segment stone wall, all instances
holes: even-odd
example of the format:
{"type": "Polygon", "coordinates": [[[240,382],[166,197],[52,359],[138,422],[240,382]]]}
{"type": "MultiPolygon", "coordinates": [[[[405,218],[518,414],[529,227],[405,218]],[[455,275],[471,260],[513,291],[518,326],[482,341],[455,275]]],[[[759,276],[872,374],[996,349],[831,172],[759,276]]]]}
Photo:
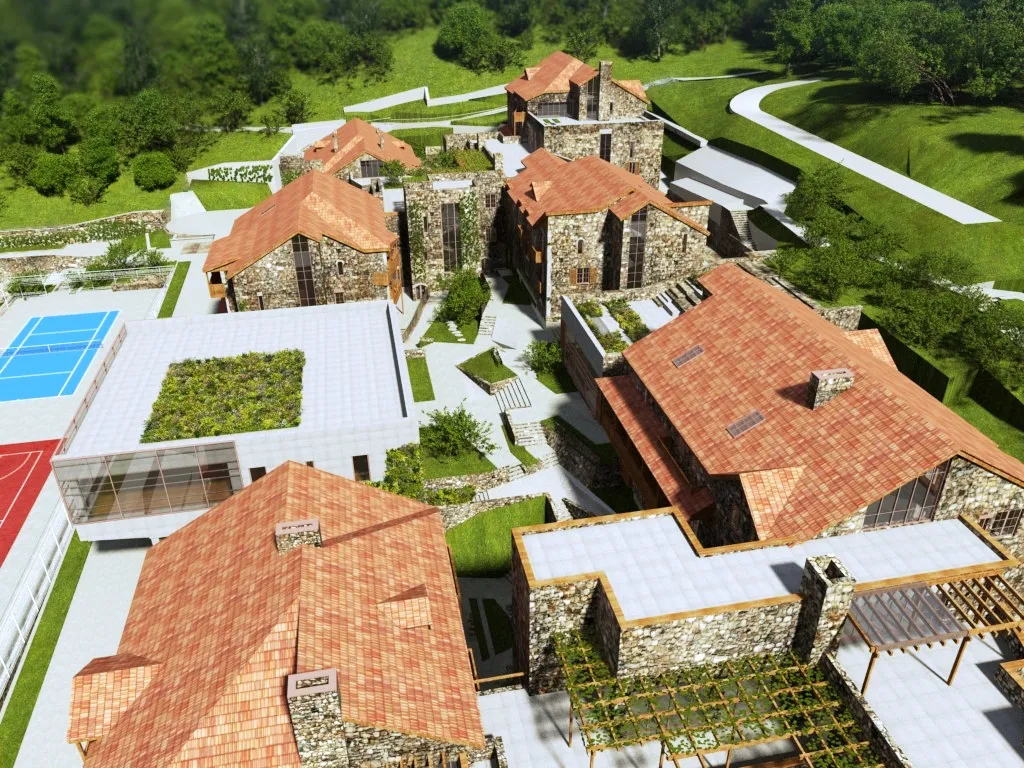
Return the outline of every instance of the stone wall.
{"type": "Polygon", "coordinates": [[[1001,664],[994,669],[994,678],[998,687],[1013,705],[1020,710],[1024,710],[1024,689],[1019,670],[1013,669],[1013,662],[1001,664]]]}
{"type": "MultiPolygon", "coordinates": [[[[383,252],[373,253],[362,253],[348,246],[325,237],[321,243],[310,241],[310,252],[316,305],[336,303],[336,293],[341,292],[344,302],[388,298],[387,285],[374,284],[387,278],[387,254],[383,252]],[[341,275],[338,268],[339,260],[343,265],[341,275]]],[[[290,239],[232,278],[234,300],[232,308],[236,312],[259,309],[259,295],[262,294],[264,309],[271,309],[299,306],[298,286],[290,239]]]]}
{"type": "Polygon", "coordinates": [[[487,171],[475,173],[432,174],[429,181],[406,182],[404,186],[413,283],[424,283],[432,290],[439,290],[446,274],[443,250],[442,219],[442,205],[451,203],[459,206],[460,220],[459,240],[464,244],[458,255],[459,267],[480,270],[482,258],[500,258],[502,230],[501,202],[504,186],[504,176],[500,171],[487,171]],[[469,186],[436,189],[434,181],[470,181],[469,186]],[[461,221],[462,212],[474,207],[477,212],[477,222],[461,221]],[[475,252],[480,256],[476,263],[468,263],[467,252],[475,252]]]}
{"type": "MultiPolygon", "coordinates": [[[[163,229],[168,219],[167,214],[162,209],[130,212],[68,225],[49,227],[23,228],[7,230],[0,230],[0,243],[22,237],[43,238],[59,238],[63,244],[101,240],[118,239],[123,236],[119,229],[125,226],[136,227],[150,231],[163,229]]],[[[25,250],[41,250],[47,247],[28,246],[25,250]]]]}
{"type": "Polygon", "coordinates": [[[498,468],[489,472],[469,475],[429,479],[424,482],[424,488],[428,490],[435,490],[455,488],[470,484],[479,490],[486,490],[507,483],[524,475],[529,475],[539,471],[545,467],[539,462],[528,467],[518,464],[498,468]]]}
{"type": "MultiPolygon", "coordinates": [[[[1024,509],[1024,489],[983,468],[957,456],[951,461],[934,519],[951,519],[965,513],[985,527],[993,516],[1003,511],[1024,509]]],[[[996,537],[1018,558],[1024,557],[1024,536],[1020,525],[1014,534],[996,537]]]]}
{"type": "MultiPolygon", "coordinates": [[[[660,178],[660,167],[664,127],[660,120],[639,119],[626,122],[588,122],[541,126],[543,147],[553,153],[573,160],[584,157],[600,155],[600,137],[602,133],[611,133],[611,146],[610,163],[628,170],[630,161],[636,163],[636,173],[657,189],[660,178]]],[[[528,120],[534,121],[538,119],[531,116],[528,120]]]]}
{"type": "Polygon", "coordinates": [[[806,664],[817,664],[826,652],[837,649],[841,631],[852,603],[855,581],[839,560],[829,556],[814,556],[806,561],[801,583],[802,605],[792,649],[806,664]]]}
{"type": "Polygon", "coordinates": [[[553,427],[543,424],[545,438],[554,451],[559,464],[586,486],[591,488],[617,486],[622,484],[619,460],[607,464],[585,443],[577,436],[561,426],[556,420],[553,427]]]}
{"type": "Polygon", "coordinates": [[[723,546],[745,542],[756,541],[758,538],[743,488],[737,476],[707,476],[706,484],[715,501],[715,509],[709,514],[703,515],[697,532],[702,544],[707,547],[723,546]]]}
{"type": "Polygon", "coordinates": [[[73,269],[84,269],[91,261],[92,257],[61,256],[51,255],[45,256],[11,257],[0,253],[0,282],[16,275],[31,274],[46,274],[73,269]]]}
{"type": "Polygon", "coordinates": [[[348,768],[350,755],[347,751],[345,725],[342,720],[341,704],[337,681],[337,670],[330,669],[290,675],[287,681],[287,700],[294,737],[296,741],[301,765],[305,768],[348,768]]]}
{"type": "MultiPolygon", "coordinates": [[[[439,765],[442,756],[454,757],[458,752],[467,751],[465,746],[347,722],[345,722],[345,734],[347,741],[348,765],[354,768],[365,766],[384,766],[397,762],[403,757],[419,756],[428,765],[439,765]]],[[[488,752],[485,747],[479,751],[488,752]]]]}
{"type": "Polygon", "coordinates": [[[832,655],[825,655],[818,666],[825,676],[838,692],[844,703],[849,709],[858,725],[882,760],[885,768],[912,768],[912,763],[888,732],[881,720],[864,698],[856,684],[832,655]]]}
{"type": "Polygon", "coordinates": [[[544,498],[546,502],[546,521],[553,521],[554,517],[551,511],[551,500],[547,493],[543,494],[521,495],[479,501],[475,501],[464,504],[450,505],[439,507],[443,526],[446,530],[454,527],[482,513],[517,503],[540,498],[544,498]]]}
{"type": "Polygon", "coordinates": [[[805,293],[773,271],[766,265],[756,258],[746,258],[735,261],[739,266],[752,275],[786,293],[812,309],[818,314],[841,329],[849,331],[858,329],[862,310],[861,305],[856,305],[841,307],[824,307],[805,293]]]}
{"type": "MultiPolygon", "coordinates": [[[[502,135],[500,131],[483,131],[475,133],[448,133],[443,136],[443,147],[444,151],[475,149],[482,150],[486,141],[491,140],[500,140],[502,135]]],[[[494,114],[495,124],[502,122],[503,118],[500,114],[494,114]]]]}
{"type": "Polygon", "coordinates": [[[302,155],[282,155],[279,159],[279,169],[283,185],[313,169],[322,170],[323,164],[321,161],[306,161],[302,155]]]}

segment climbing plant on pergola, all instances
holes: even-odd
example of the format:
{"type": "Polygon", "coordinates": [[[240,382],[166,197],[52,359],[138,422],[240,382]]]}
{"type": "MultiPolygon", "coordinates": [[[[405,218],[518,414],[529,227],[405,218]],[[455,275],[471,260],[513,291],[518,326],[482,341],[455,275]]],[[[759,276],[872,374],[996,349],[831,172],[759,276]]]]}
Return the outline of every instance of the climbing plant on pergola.
{"type": "Polygon", "coordinates": [[[726,751],[729,763],[734,749],[791,738],[800,750],[802,763],[813,768],[882,767],[882,761],[867,741],[837,691],[818,668],[801,663],[793,654],[752,656],[733,661],[650,676],[615,678],[589,637],[579,631],[555,637],[555,646],[570,701],[570,745],[574,720],[578,720],[592,766],[597,752],[660,740],[662,747],[661,765],[697,755],[705,766],[704,755],[726,751]]]}

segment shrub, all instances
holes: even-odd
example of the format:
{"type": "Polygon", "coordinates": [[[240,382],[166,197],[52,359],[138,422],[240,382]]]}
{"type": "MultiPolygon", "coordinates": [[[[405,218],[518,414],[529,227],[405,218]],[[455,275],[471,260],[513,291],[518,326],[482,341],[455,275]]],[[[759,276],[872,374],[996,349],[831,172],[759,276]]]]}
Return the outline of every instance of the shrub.
{"type": "Polygon", "coordinates": [[[36,191],[45,196],[61,195],[76,175],[76,169],[73,160],[66,155],[59,155],[48,153],[40,153],[36,159],[35,163],[28,175],[28,182],[36,191]]]}
{"type": "Polygon", "coordinates": [[[471,485],[464,485],[453,488],[444,488],[425,491],[421,500],[428,504],[436,506],[440,506],[469,503],[473,501],[476,495],[476,488],[471,485]]]}
{"type": "Polygon", "coordinates": [[[596,334],[599,342],[606,352],[613,353],[624,351],[628,346],[620,331],[612,331],[604,334],[596,334]]]}
{"type": "Polygon", "coordinates": [[[287,124],[303,123],[308,120],[309,112],[309,98],[304,92],[294,89],[290,89],[281,96],[281,108],[284,119],[287,124]]]}
{"type": "Polygon", "coordinates": [[[436,457],[454,457],[472,451],[483,454],[495,449],[496,445],[490,438],[491,426],[485,422],[476,418],[461,405],[452,411],[446,408],[428,412],[429,424],[422,430],[421,441],[423,448],[430,454],[436,457]]]}
{"type": "Polygon", "coordinates": [[[216,94],[213,108],[217,125],[226,131],[234,131],[240,128],[246,121],[252,109],[252,103],[246,94],[240,91],[226,90],[216,94]]]}
{"type": "Polygon", "coordinates": [[[421,498],[424,492],[423,485],[423,469],[419,446],[415,444],[408,444],[398,448],[387,450],[386,457],[384,479],[370,484],[384,490],[411,498],[421,498]]]}
{"type": "Polygon", "coordinates": [[[631,340],[637,341],[648,335],[650,331],[637,312],[629,306],[628,301],[622,297],[610,301],[605,304],[611,314],[619,324],[622,329],[631,340]]]}
{"type": "Polygon", "coordinates": [[[448,286],[448,293],[438,309],[436,316],[437,320],[454,322],[461,325],[470,322],[479,318],[490,296],[490,290],[486,283],[481,280],[473,270],[463,269],[453,275],[448,286]]]}
{"type": "Polygon", "coordinates": [[[177,175],[176,169],[168,155],[163,152],[146,152],[137,156],[132,164],[133,177],[136,186],[146,191],[150,191],[167,188],[173,184],[177,175]]]}
{"type": "Polygon", "coordinates": [[[535,340],[530,342],[524,355],[524,362],[536,373],[552,373],[562,362],[562,351],[560,345],[556,342],[535,340]]]}
{"type": "Polygon", "coordinates": [[[488,11],[482,6],[474,2],[461,2],[447,8],[438,33],[435,50],[439,56],[456,61],[463,66],[476,71],[499,71],[511,66],[521,66],[523,59],[523,49],[519,43],[499,35],[488,11]]]}
{"type": "Polygon", "coordinates": [[[68,193],[71,200],[77,203],[85,205],[91,205],[100,200],[106,187],[99,179],[89,175],[83,175],[74,179],[71,183],[68,189],[68,193]]]}
{"type": "Polygon", "coordinates": [[[603,311],[600,303],[595,300],[585,300],[575,303],[576,308],[581,315],[585,318],[595,318],[603,315],[603,311]]]}
{"type": "Polygon", "coordinates": [[[114,182],[120,174],[120,169],[117,151],[113,144],[101,137],[87,139],[79,146],[79,156],[82,168],[85,174],[92,177],[104,188],[114,182]]]}
{"type": "Polygon", "coordinates": [[[93,258],[86,267],[86,271],[95,271],[116,270],[158,266],[169,264],[160,251],[156,250],[144,250],[128,239],[123,239],[110,243],[105,253],[101,256],[93,258]]]}
{"type": "Polygon", "coordinates": [[[28,183],[29,177],[40,154],[38,148],[22,143],[10,144],[3,150],[2,158],[6,165],[9,176],[19,183],[28,183]]]}
{"type": "Polygon", "coordinates": [[[381,164],[381,171],[388,184],[400,185],[406,170],[404,164],[399,160],[388,160],[381,164]]]}

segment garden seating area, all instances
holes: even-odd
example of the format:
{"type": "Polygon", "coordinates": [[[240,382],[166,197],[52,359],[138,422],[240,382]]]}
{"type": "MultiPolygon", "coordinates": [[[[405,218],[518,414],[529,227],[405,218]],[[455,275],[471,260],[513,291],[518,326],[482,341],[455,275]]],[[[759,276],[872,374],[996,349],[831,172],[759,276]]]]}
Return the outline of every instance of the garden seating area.
{"type": "Polygon", "coordinates": [[[866,739],[839,694],[819,668],[803,664],[793,654],[752,656],[718,664],[657,675],[615,678],[590,638],[579,631],[555,638],[555,648],[570,700],[570,745],[574,717],[577,721],[592,764],[596,753],[660,740],[663,758],[675,762],[685,758],[789,739],[795,743],[803,764],[815,768],[846,768],[850,766],[882,766],[882,761],[866,739]]]}

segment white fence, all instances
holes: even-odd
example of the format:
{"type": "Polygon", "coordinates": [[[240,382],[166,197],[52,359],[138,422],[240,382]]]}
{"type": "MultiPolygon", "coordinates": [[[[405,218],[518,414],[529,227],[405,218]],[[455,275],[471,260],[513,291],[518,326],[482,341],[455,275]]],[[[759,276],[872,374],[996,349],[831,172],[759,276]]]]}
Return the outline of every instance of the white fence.
{"type": "Polygon", "coordinates": [[[0,285],[0,317],[4,314],[10,306],[11,300],[7,293],[2,285],[0,285]]]}
{"type": "Polygon", "coordinates": [[[58,501],[53,510],[46,532],[41,539],[9,603],[0,620],[0,705],[5,700],[22,656],[27,649],[29,639],[47,599],[73,535],[73,531],[62,502],[58,501]]]}
{"type": "Polygon", "coordinates": [[[129,283],[149,277],[161,277],[165,280],[174,272],[175,264],[158,266],[111,270],[70,270],[62,272],[21,275],[12,276],[0,284],[0,292],[5,291],[9,294],[21,296],[35,295],[63,286],[73,289],[96,287],[107,287],[115,283],[129,283]]]}

